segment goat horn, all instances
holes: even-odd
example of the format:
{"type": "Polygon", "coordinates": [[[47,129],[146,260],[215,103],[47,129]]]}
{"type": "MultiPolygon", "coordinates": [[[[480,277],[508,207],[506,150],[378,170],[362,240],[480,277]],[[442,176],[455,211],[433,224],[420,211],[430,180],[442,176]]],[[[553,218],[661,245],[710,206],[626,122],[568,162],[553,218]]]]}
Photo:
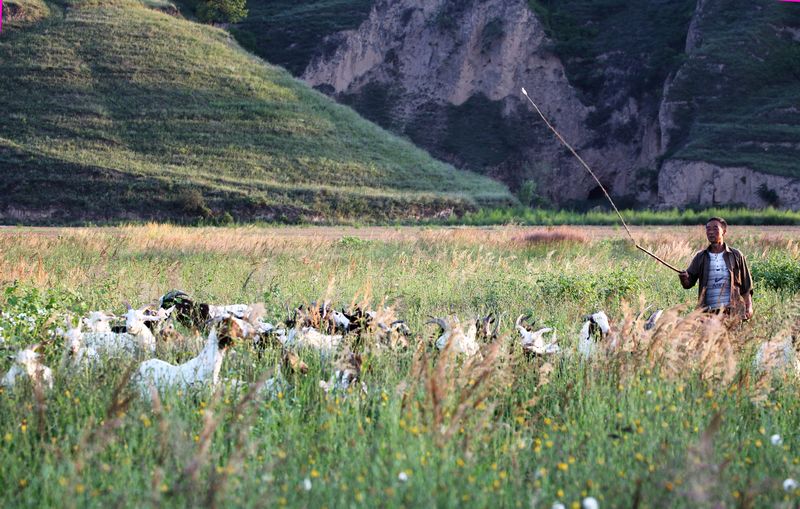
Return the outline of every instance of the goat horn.
{"type": "Polygon", "coordinates": [[[443,329],[447,329],[447,325],[445,321],[441,318],[430,316],[431,320],[425,323],[428,324],[435,324],[439,326],[443,329]]]}

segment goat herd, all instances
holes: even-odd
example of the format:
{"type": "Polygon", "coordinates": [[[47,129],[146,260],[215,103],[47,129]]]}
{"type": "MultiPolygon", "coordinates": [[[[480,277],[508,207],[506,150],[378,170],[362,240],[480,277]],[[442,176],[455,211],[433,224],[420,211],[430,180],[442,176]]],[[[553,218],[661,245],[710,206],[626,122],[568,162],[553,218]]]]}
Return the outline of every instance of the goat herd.
{"type": "MultiPolygon", "coordinates": [[[[405,322],[396,318],[392,309],[366,310],[360,307],[348,311],[334,309],[328,302],[299,307],[282,323],[277,326],[262,320],[263,306],[256,304],[215,305],[196,302],[184,292],[175,289],[161,297],[158,308],[127,309],[123,324],[116,325],[116,316],[97,311],[79,319],[66,318],[66,329],[58,328],[48,341],[63,340],[66,364],[72,367],[91,367],[109,358],[151,357],[139,365],[132,379],[144,398],[150,397],[154,389],[182,389],[219,383],[221,366],[229,347],[237,341],[249,341],[259,353],[267,348],[278,348],[282,353],[276,376],[266,381],[258,390],[274,394],[282,389],[289,372],[306,372],[308,368],[300,359],[298,351],[314,352],[327,358],[346,349],[330,380],[320,382],[320,387],[326,391],[347,389],[360,379],[361,357],[357,352],[366,349],[395,349],[408,347],[412,334],[405,322]],[[179,337],[174,322],[205,336],[204,346],[198,355],[179,365],[174,365],[154,357],[158,340],[179,337]]],[[[499,324],[492,314],[470,322],[466,332],[456,317],[433,317],[425,324],[435,324],[441,329],[434,346],[468,357],[481,355],[481,345],[496,340],[499,324]]],[[[37,350],[41,343],[19,351],[13,358],[14,364],[0,381],[0,386],[12,389],[20,378],[28,377],[37,388],[53,388],[53,371],[44,365],[37,350]]],[[[529,356],[549,356],[563,353],[551,327],[535,329],[527,323],[528,317],[521,315],[514,321],[522,349],[529,356]]],[[[577,347],[578,354],[587,359],[594,355],[599,341],[608,336],[611,327],[605,313],[600,311],[586,317],[580,332],[577,347]]],[[[654,312],[645,325],[646,330],[653,328],[661,315],[661,310],[654,312]]],[[[763,344],[758,353],[756,362],[765,355],[763,344]]],[[[247,385],[237,380],[226,380],[230,384],[247,385]]],[[[782,355],[785,348],[779,346],[776,350],[782,355]]]]}

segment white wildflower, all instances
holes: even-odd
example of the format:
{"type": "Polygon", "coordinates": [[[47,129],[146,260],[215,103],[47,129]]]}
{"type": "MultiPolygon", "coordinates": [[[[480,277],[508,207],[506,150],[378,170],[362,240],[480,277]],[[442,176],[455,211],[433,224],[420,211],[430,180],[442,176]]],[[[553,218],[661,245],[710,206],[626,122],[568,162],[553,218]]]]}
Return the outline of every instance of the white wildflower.
{"type": "Polygon", "coordinates": [[[303,480],[302,485],[304,490],[306,491],[310,491],[312,488],[312,484],[311,480],[307,477],[303,480]]]}
{"type": "Polygon", "coordinates": [[[408,476],[406,472],[402,471],[398,474],[398,480],[402,482],[407,482],[408,480],[408,476]]]}
{"type": "Polygon", "coordinates": [[[581,505],[582,509],[599,509],[599,504],[597,500],[593,497],[588,497],[584,498],[581,505]]]}
{"type": "Polygon", "coordinates": [[[771,444],[777,446],[782,445],[783,441],[781,436],[778,434],[773,434],[770,438],[770,440],[771,444]]]}
{"type": "Polygon", "coordinates": [[[566,509],[565,505],[563,503],[556,501],[558,502],[554,502],[551,508],[552,509],[566,509]]]}
{"type": "Polygon", "coordinates": [[[798,487],[798,482],[792,478],[787,478],[783,483],[783,487],[784,491],[789,492],[794,492],[798,487]]]}

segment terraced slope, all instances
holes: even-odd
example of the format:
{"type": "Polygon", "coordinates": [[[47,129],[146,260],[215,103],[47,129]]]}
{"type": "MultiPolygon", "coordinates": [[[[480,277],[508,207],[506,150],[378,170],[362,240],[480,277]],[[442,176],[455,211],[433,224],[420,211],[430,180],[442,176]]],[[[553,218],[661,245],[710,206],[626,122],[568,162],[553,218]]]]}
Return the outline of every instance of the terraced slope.
{"type": "Polygon", "coordinates": [[[219,218],[285,220],[334,220],[346,218],[407,218],[461,210],[514,200],[503,185],[436,161],[406,141],[393,136],[292,78],[287,72],[255,58],[237,46],[226,32],[159,12],[133,0],[69,1],[45,4],[37,0],[18,0],[6,5],[6,23],[0,41],[0,100],[5,121],[0,122],[0,221],[56,223],[134,219],[166,219],[219,218]]]}

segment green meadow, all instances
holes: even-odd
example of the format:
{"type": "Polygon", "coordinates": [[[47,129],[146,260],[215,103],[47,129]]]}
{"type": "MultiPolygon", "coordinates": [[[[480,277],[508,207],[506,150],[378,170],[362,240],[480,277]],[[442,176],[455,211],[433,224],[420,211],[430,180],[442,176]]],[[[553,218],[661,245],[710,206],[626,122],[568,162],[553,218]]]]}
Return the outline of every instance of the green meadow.
{"type": "MultiPolygon", "coordinates": [[[[798,251],[795,228],[731,228],[730,242],[747,254],[756,281],[755,316],[750,322],[721,322],[691,312],[697,290],[683,291],[673,273],[635,250],[616,228],[185,228],[149,225],[111,229],[3,229],[0,233],[0,333],[9,356],[19,347],[43,341],[43,362],[54,370],[55,389],[39,393],[27,381],[0,393],[0,504],[4,507],[420,507],[551,507],[556,501],[575,508],[589,495],[606,507],[796,507],[799,492],[782,489],[785,479],[800,479],[800,410],[795,370],[762,372],[753,368],[752,357],[759,343],[797,333],[798,251]],[[215,303],[264,303],[265,319],[275,324],[288,318],[287,308],[328,299],[338,307],[389,307],[413,332],[406,350],[362,348],[361,387],[325,394],[318,382],[330,378],[338,360],[301,350],[309,373],[288,376],[286,389],[271,398],[228,385],[185,392],[165,391],[156,405],[143,401],[129,385],[130,369],[143,359],[105,363],[100,368],[76,370],[65,364],[62,341],[47,341],[66,316],[102,309],[122,314],[125,301],[136,307],[153,302],[172,288],[181,288],[200,301],[215,303]],[[427,317],[456,315],[463,324],[491,312],[500,318],[497,340],[482,345],[482,356],[466,360],[431,347],[439,331],[427,317]],[[537,327],[554,327],[563,354],[548,358],[525,357],[513,324],[519,314],[530,314],[537,327]],[[599,310],[609,314],[615,348],[602,343],[597,357],[585,362],[575,351],[584,315],[599,310]],[[644,332],[643,321],[656,308],[667,310],[654,331],[644,332]]],[[[634,228],[641,243],[675,265],[685,266],[704,242],[698,227],[634,228]]],[[[276,373],[281,352],[237,342],[224,360],[221,378],[255,382],[276,373]]],[[[200,348],[189,340],[184,348],[160,341],[157,357],[182,363],[200,348]]],[[[2,358],[0,371],[12,364],[2,358]]]]}

